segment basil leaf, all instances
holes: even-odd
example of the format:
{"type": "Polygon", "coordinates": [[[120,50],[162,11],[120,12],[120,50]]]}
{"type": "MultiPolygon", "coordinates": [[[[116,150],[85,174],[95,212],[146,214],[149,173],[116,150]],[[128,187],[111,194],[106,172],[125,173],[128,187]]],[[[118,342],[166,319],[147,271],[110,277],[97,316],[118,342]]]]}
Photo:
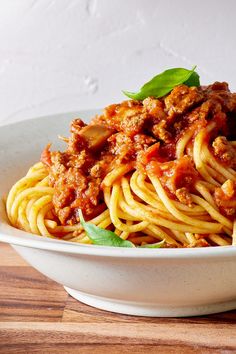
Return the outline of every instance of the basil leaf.
{"type": "Polygon", "coordinates": [[[184,82],[184,84],[190,87],[192,86],[196,86],[196,87],[200,86],[200,78],[198,73],[194,71],[190,77],[189,78],[189,79],[184,82]]]}
{"type": "Polygon", "coordinates": [[[165,240],[163,240],[157,243],[151,244],[146,244],[139,247],[146,248],[162,248],[160,247],[164,246],[165,242],[165,240]]]}
{"type": "Polygon", "coordinates": [[[122,92],[131,99],[139,100],[143,100],[148,97],[151,96],[158,98],[165,96],[167,94],[176,86],[184,83],[188,86],[200,86],[199,75],[194,71],[196,67],[195,65],[192,70],[181,68],[175,68],[169,69],[154,77],[150,81],[143,85],[139,91],[135,93],[124,91],[122,92]]]}
{"type": "Polygon", "coordinates": [[[122,239],[113,232],[108,230],[103,229],[91,223],[85,222],[81,210],[79,210],[79,212],[80,222],[86,232],[87,235],[93,243],[93,244],[98,245],[104,246],[123,247],[135,247],[133,243],[129,241],[125,240],[122,239]]]}

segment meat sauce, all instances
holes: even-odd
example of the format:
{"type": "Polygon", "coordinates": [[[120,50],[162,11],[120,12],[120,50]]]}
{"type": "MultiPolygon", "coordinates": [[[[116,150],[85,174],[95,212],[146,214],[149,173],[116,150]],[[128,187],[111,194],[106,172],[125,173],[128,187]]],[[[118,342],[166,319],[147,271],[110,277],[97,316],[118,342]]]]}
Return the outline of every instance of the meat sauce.
{"type": "MultiPolygon", "coordinates": [[[[71,134],[69,138],[63,138],[68,143],[65,152],[51,151],[49,144],[42,153],[41,160],[47,167],[49,172],[50,184],[55,190],[53,202],[57,216],[62,224],[75,224],[78,220],[78,209],[82,209],[86,218],[90,218],[98,214],[105,208],[102,190],[102,182],[107,173],[121,164],[135,163],[135,168],[139,169],[144,173],[148,172],[157,175],[170,197],[191,206],[190,192],[194,192],[194,184],[199,177],[194,165],[190,154],[176,160],[176,145],[179,139],[189,130],[193,131],[193,139],[200,130],[213,120],[218,124],[209,142],[213,153],[220,163],[226,166],[235,168],[236,164],[235,149],[228,143],[227,136],[232,140],[236,140],[236,132],[228,127],[236,127],[236,94],[230,92],[226,83],[216,83],[212,85],[198,88],[181,85],[174,88],[169,95],[160,99],[149,97],[142,101],[129,100],[106,107],[102,115],[95,117],[88,126],[79,118],[72,121],[70,130],[71,134]]],[[[226,213],[228,213],[221,201],[224,190],[220,188],[215,193],[215,200],[226,213]]],[[[235,192],[224,198],[228,208],[232,203],[231,213],[235,203],[235,192]]],[[[190,141],[188,147],[190,152],[192,142],[190,141]]],[[[235,191],[235,185],[229,187],[235,191]]]]}

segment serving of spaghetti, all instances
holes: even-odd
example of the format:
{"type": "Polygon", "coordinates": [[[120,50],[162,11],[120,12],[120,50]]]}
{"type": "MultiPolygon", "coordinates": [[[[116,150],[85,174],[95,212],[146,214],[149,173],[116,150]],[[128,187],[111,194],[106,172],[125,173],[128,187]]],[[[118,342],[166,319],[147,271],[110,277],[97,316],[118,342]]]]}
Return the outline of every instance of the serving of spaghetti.
{"type": "Polygon", "coordinates": [[[222,246],[236,244],[236,94],[230,92],[226,83],[217,82],[209,86],[189,87],[183,84],[177,86],[168,94],[162,98],[148,97],[141,101],[130,100],[104,108],[103,114],[92,119],[91,123],[87,125],[79,118],[72,120],[70,138],[60,137],[66,144],[65,152],[51,151],[50,143],[42,152],[41,161],[32,166],[26,175],[13,186],[8,195],[7,202],[7,214],[12,225],[31,233],[86,244],[93,243],[82,227],[79,215],[81,210],[87,221],[101,228],[112,231],[123,240],[128,240],[137,246],[155,243],[165,239],[165,247],[185,247],[222,246]]]}

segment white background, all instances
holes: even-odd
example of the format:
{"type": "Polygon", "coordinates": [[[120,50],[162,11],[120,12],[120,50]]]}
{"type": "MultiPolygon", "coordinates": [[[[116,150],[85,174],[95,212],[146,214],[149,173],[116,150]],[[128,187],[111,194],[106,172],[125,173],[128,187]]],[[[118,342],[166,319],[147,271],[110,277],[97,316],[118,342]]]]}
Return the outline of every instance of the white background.
{"type": "Polygon", "coordinates": [[[231,89],[236,90],[236,1],[232,0],[197,0],[55,0],[0,0],[0,125],[40,115],[69,111],[92,107],[101,107],[124,98],[121,89],[136,90],[146,81],[159,72],[169,67],[183,67],[190,68],[197,63],[202,83],[209,83],[216,80],[229,81],[231,89]]]}

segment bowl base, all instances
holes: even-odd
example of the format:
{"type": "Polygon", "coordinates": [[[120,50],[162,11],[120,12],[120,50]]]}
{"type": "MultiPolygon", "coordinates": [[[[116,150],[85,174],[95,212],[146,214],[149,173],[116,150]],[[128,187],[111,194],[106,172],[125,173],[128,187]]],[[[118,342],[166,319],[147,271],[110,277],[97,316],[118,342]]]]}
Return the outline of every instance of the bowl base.
{"type": "Polygon", "coordinates": [[[95,296],[66,287],[64,287],[67,292],[74,298],[79,301],[96,308],[112,312],[123,314],[136,316],[157,317],[181,317],[196,316],[212,314],[231,310],[236,309],[236,300],[229,301],[211,304],[202,305],[198,306],[187,306],[183,307],[173,306],[174,307],[169,306],[165,307],[157,304],[152,304],[133,302],[126,302],[108,298],[95,296]]]}

